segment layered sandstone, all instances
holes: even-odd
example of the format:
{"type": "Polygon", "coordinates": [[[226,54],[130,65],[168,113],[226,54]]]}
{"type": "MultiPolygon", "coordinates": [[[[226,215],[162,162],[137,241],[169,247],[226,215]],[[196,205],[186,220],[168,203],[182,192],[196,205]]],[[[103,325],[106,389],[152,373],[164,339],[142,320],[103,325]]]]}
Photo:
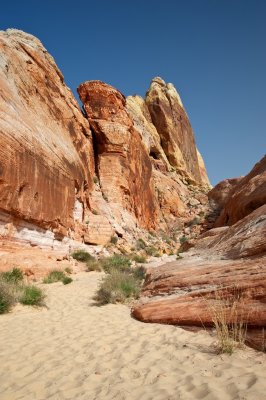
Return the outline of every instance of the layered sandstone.
{"type": "Polygon", "coordinates": [[[52,58],[38,39],[33,36],[17,30],[8,30],[0,33],[0,138],[1,142],[0,157],[0,208],[2,215],[2,220],[7,218],[1,233],[11,235],[16,233],[19,221],[26,221],[32,224],[32,231],[36,230],[35,225],[59,237],[68,236],[81,240],[83,214],[89,202],[89,193],[93,183],[94,159],[91,132],[88,121],[83,117],[78,105],[72,94],[65,84],[63,77],[52,58]],[[74,212],[78,207],[81,212],[74,212]]]}
{"type": "MultiPolygon", "coordinates": [[[[106,246],[114,234],[118,237],[119,246],[126,248],[140,236],[148,239],[148,229],[175,237],[183,234],[184,224],[208,208],[207,200],[190,205],[195,196],[201,197],[207,179],[204,164],[196,148],[193,133],[179,96],[171,84],[165,84],[158,77],[153,81],[145,99],[135,95],[126,99],[118,90],[100,81],[89,81],[79,86],[79,93],[85,107],[82,113],[72,93],[65,84],[62,74],[40,41],[33,36],[17,30],[0,31],[0,100],[0,138],[1,142],[0,159],[0,237],[3,243],[10,243],[11,248],[14,240],[24,246],[30,246],[69,254],[75,247],[106,246]],[[166,107],[169,112],[163,125],[159,123],[164,117],[160,114],[166,107]],[[156,103],[161,110],[156,121],[155,114],[156,103]],[[166,144],[167,134],[169,138],[170,151],[166,144]],[[166,106],[166,99],[171,102],[166,106]]],[[[171,248],[162,251],[169,251],[176,247],[174,241],[171,248]]]]}
{"type": "Polygon", "coordinates": [[[265,338],[262,333],[266,326],[266,309],[265,305],[266,295],[266,216],[265,157],[254,168],[246,177],[239,179],[226,181],[213,189],[210,196],[220,206],[224,205],[221,215],[228,211],[231,221],[238,220],[230,226],[218,227],[204,233],[194,241],[194,248],[187,253],[181,254],[184,258],[158,268],[148,270],[143,290],[143,297],[141,303],[134,308],[133,315],[144,322],[169,323],[187,326],[213,326],[214,313],[222,307],[224,316],[229,324],[234,320],[241,321],[248,326],[248,342],[257,348],[262,349],[265,338]],[[254,211],[250,210],[253,203],[254,211]],[[220,191],[224,187],[224,194],[220,191]]]}
{"type": "Polygon", "coordinates": [[[193,131],[180,97],[175,88],[171,83],[166,84],[161,78],[157,77],[152,80],[151,85],[146,95],[145,101],[149,110],[151,117],[153,123],[159,133],[162,147],[170,164],[177,172],[185,177],[191,182],[195,182],[199,184],[209,184],[205,171],[205,167],[201,158],[199,166],[199,161],[193,131]]]}
{"type": "Polygon", "coordinates": [[[126,101],[124,96],[116,89],[100,81],[87,81],[79,86],[78,92],[94,134],[95,152],[97,167],[97,173],[102,190],[107,198],[118,220],[122,220],[120,218],[118,207],[127,211],[135,216],[140,225],[147,229],[155,227],[157,221],[154,189],[151,175],[152,171],[152,167],[150,159],[139,132],[133,127],[133,123],[126,110],[126,101]]]}
{"type": "Polygon", "coordinates": [[[266,203],[266,156],[264,156],[245,177],[241,179],[234,185],[230,191],[221,213],[215,224],[217,226],[232,225],[258,208],[266,203]]]}

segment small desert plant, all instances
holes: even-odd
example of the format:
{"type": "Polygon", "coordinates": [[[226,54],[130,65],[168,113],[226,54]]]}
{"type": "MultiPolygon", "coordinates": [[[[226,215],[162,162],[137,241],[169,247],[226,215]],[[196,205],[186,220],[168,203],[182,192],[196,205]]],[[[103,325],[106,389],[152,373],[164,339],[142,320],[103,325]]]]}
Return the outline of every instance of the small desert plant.
{"type": "Polygon", "coordinates": [[[8,283],[0,280],[0,314],[6,313],[10,311],[11,307],[15,304],[16,300],[16,299],[12,290],[12,289],[8,283]]]}
{"type": "Polygon", "coordinates": [[[102,270],[101,263],[97,260],[96,259],[89,261],[87,264],[87,271],[97,271],[101,272],[102,270]]]}
{"type": "Polygon", "coordinates": [[[130,258],[128,256],[119,254],[115,254],[115,255],[101,259],[100,262],[103,269],[106,273],[110,273],[110,270],[115,269],[122,271],[128,271],[130,270],[131,262],[130,258]]]}
{"type": "Polygon", "coordinates": [[[149,256],[159,257],[160,255],[157,249],[153,246],[148,246],[150,247],[146,247],[145,250],[146,254],[149,256]]]}
{"type": "Polygon", "coordinates": [[[64,271],[66,272],[64,273],[71,274],[72,274],[73,271],[72,270],[70,267],[66,267],[64,271]]]}
{"type": "Polygon", "coordinates": [[[141,250],[146,248],[147,246],[147,245],[143,239],[141,238],[140,238],[136,241],[136,245],[135,246],[136,250],[141,250]]]}
{"type": "Polygon", "coordinates": [[[56,270],[52,270],[48,275],[48,276],[43,279],[43,283],[49,284],[52,283],[62,281],[65,277],[65,273],[62,271],[56,270]]]}
{"type": "Polygon", "coordinates": [[[82,262],[86,262],[85,263],[91,260],[94,260],[94,257],[86,251],[81,249],[79,250],[77,250],[72,253],[71,256],[78,261],[82,262]]]}
{"type": "Polygon", "coordinates": [[[215,293],[215,297],[209,308],[218,342],[217,347],[218,352],[232,354],[236,347],[240,347],[245,343],[247,330],[247,325],[246,321],[248,316],[244,314],[245,309],[245,305],[241,295],[241,290],[236,286],[229,290],[217,290],[215,293]]]}
{"type": "Polygon", "coordinates": [[[132,260],[136,262],[137,263],[141,264],[142,263],[146,263],[147,261],[146,257],[141,255],[135,254],[134,254],[130,256],[132,260]]]}
{"type": "Polygon", "coordinates": [[[188,239],[187,236],[184,235],[180,237],[179,240],[179,241],[181,245],[185,243],[188,239]]]}
{"type": "Polygon", "coordinates": [[[186,223],[186,226],[191,227],[196,226],[194,225],[199,225],[201,221],[199,217],[194,217],[192,220],[186,223]]]}
{"type": "Polygon", "coordinates": [[[138,267],[134,269],[133,270],[133,275],[136,279],[141,281],[145,278],[145,274],[146,274],[145,268],[144,268],[141,266],[138,267]]]}
{"type": "Polygon", "coordinates": [[[93,177],[93,181],[96,185],[99,181],[99,180],[97,176],[95,176],[93,177]]]}
{"type": "Polygon", "coordinates": [[[113,245],[117,244],[118,240],[118,237],[116,236],[112,236],[110,240],[110,243],[115,244],[113,245]]]}
{"type": "Polygon", "coordinates": [[[99,288],[96,293],[94,300],[100,305],[111,303],[124,302],[130,298],[136,298],[139,296],[140,288],[140,281],[130,274],[129,273],[113,269],[111,269],[109,274],[105,276],[101,283],[99,288]]]}
{"type": "Polygon", "coordinates": [[[17,284],[19,282],[23,280],[23,275],[22,271],[18,268],[14,267],[11,271],[9,271],[1,273],[1,279],[5,281],[5,282],[17,284]]]}
{"type": "Polygon", "coordinates": [[[22,293],[19,299],[20,303],[24,304],[25,305],[35,305],[39,306],[43,305],[43,302],[45,297],[43,291],[39,288],[33,285],[27,285],[22,287],[22,293]]]}
{"type": "Polygon", "coordinates": [[[63,277],[62,282],[65,286],[66,285],[72,282],[74,280],[70,277],[68,276],[64,276],[66,277],[63,277]]]}
{"type": "Polygon", "coordinates": [[[97,210],[93,209],[92,212],[94,215],[98,215],[99,214],[97,210]]]}

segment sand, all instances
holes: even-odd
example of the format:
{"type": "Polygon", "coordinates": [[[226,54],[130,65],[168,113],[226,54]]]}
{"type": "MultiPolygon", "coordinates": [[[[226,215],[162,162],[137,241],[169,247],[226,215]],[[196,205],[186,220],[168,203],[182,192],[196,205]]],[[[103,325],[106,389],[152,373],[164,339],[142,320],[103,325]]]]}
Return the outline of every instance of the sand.
{"type": "Polygon", "coordinates": [[[124,305],[110,305],[99,307],[93,305],[92,297],[101,278],[101,273],[92,272],[73,275],[74,283],[64,286],[60,283],[45,285],[47,308],[39,309],[19,306],[11,313],[0,316],[1,329],[0,334],[0,400],[44,400],[49,399],[94,400],[133,400],[222,399],[261,400],[266,399],[266,355],[247,348],[236,351],[232,356],[213,354],[214,338],[204,331],[194,333],[172,326],[142,323],[131,318],[129,308],[124,305]]]}

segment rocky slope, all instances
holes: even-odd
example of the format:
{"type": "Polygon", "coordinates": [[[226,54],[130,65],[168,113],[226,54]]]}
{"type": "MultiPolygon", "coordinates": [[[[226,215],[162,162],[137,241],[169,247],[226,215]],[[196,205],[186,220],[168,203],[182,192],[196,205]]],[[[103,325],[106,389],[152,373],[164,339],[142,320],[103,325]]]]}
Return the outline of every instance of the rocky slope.
{"type": "Polygon", "coordinates": [[[0,33],[0,138],[1,142],[0,159],[0,232],[2,244],[14,242],[68,253],[74,247],[108,244],[113,236],[118,237],[118,246],[126,248],[130,242],[152,230],[169,234],[176,232],[181,235],[186,220],[191,219],[201,211],[208,208],[208,199],[204,194],[209,183],[203,161],[196,148],[194,136],[185,111],[178,94],[171,84],[166,84],[159,78],[154,79],[145,99],[138,97],[125,98],[119,91],[100,81],[87,81],[77,89],[84,106],[84,114],[80,109],[73,95],[66,85],[62,74],[51,57],[38,39],[21,31],[11,29],[0,33]],[[194,196],[198,199],[193,207],[190,203],[194,196]],[[158,118],[154,115],[158,107],[158,118]]]}
{"type": "Polygon", "coordinates": [[[148,322],[170,323],[189,326],[209,326],[213,324],[213,311],[215,307],[223,307],[228,323],[237,320],[247,324],[248,328],[248,342],[261,350],[265,345],[266,311],[265,303],[266,295],[266,205],[265,199],[266,191],[266,157],[264,157],[246,177],[236,180],[226,181],[217,185],[209,194],[210,198],[222,208],[221,213],[217,220],[218,227],[205,232],[194,241],[194,246],[189,252],[181,254],[184,258],[158,268],[149,270],[144,285],[142,302],[133,311],[133,315],[140,320],[148,322]],[[227,214],[226,222],[230,224],[225,226],[222,222],[227,214]]]}

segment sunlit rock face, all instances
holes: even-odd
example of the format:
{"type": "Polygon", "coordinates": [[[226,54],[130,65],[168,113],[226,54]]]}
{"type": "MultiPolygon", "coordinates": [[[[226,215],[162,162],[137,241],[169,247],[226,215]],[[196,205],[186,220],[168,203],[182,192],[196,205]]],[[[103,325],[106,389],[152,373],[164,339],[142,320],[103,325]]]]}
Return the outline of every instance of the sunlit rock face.
{"type": "Polygon", "coordinates": [[[116,89],[100,81],[87,81],[79,86],[78,91],[80,98],[82,102],[95,136],[96,167],[101,185],[103,191],[111,204],[117,205],[135,215],[140,224],[146,228],[151,228],[156,226],[156,210],[154,190],[152,179],[152,165],[148,154],[139,132],[134,127],[131,119],[126,110],[126,101],[124,96],[116,89]]]}
{"type": "Polygon", "coordinates": [[[171,83],[166,84],[161,78],[157,77],[152,80],[151,85],[145,97],[145,102],[149,110],[151,117],[153,123],[159,133],[161,145],[170,164],[180,174],[188,178],[189,180],[198,184],[209,183],[202,158],[199,160],[193,131],[180,97],[175,88],[171,83]]]}
{"type": "Polygon", "coordinates": [[[78,218],[75,204],[79,203],[81,209],[86,209],[89,196],[89,191],[92,186],[92,180],[94,173],[94,159],[90,127],[88,121],[84,118],[74,97],[65,84],[64,80],[53,59],[47,52],[39,40],[31,35],[15,30],[8,30],[0,33],[0,138],[1,142],[0,159],[0,208],[9,213],[15,218],[24,219],[64,236],[71,235],[81,238],[82,234],[75,235],[76,225],[82,222],[82,213],[80,209],[78,218]]]}
{"type": "MultiPolygon", "coordinates": [[[[188,169],[206,170],[199,157],[191,159],[191,164],[196,163],[195,167],[176,168],[164,145],[164,135],[155,124],[151,102],[138,96],[131,96],[127,99],[116,89],[100,81],[89,81],[79,86],[79,94],[84,106],[83,113],[71,92],[64,83],[64,79],[53,59],[37,38],[21,31],[11,29],[0,33],[0,138],[1,142],[0,157],[0,234],[3,239],[48,249],[62,248],[67,252],[78,243],[85,245],[107,245],[114,234],[120,238],[120,243],[124,245],[151,230],[168,232],[173,227],[182,225],[182,221],[193,217],[199,208],[192,209],[190,203],[192,197],[201,193],[204,179],[196,178],[188,169]]],[[[174,107],[184,107],[173,86],[168,85],[168,91],[175,99],[174,107]]],[[[173,126],[175,121],[168,119],[169,126],[173,126]]],[[[176,138],[170,137],[170,143],[176,142],[176,138]]]]}

